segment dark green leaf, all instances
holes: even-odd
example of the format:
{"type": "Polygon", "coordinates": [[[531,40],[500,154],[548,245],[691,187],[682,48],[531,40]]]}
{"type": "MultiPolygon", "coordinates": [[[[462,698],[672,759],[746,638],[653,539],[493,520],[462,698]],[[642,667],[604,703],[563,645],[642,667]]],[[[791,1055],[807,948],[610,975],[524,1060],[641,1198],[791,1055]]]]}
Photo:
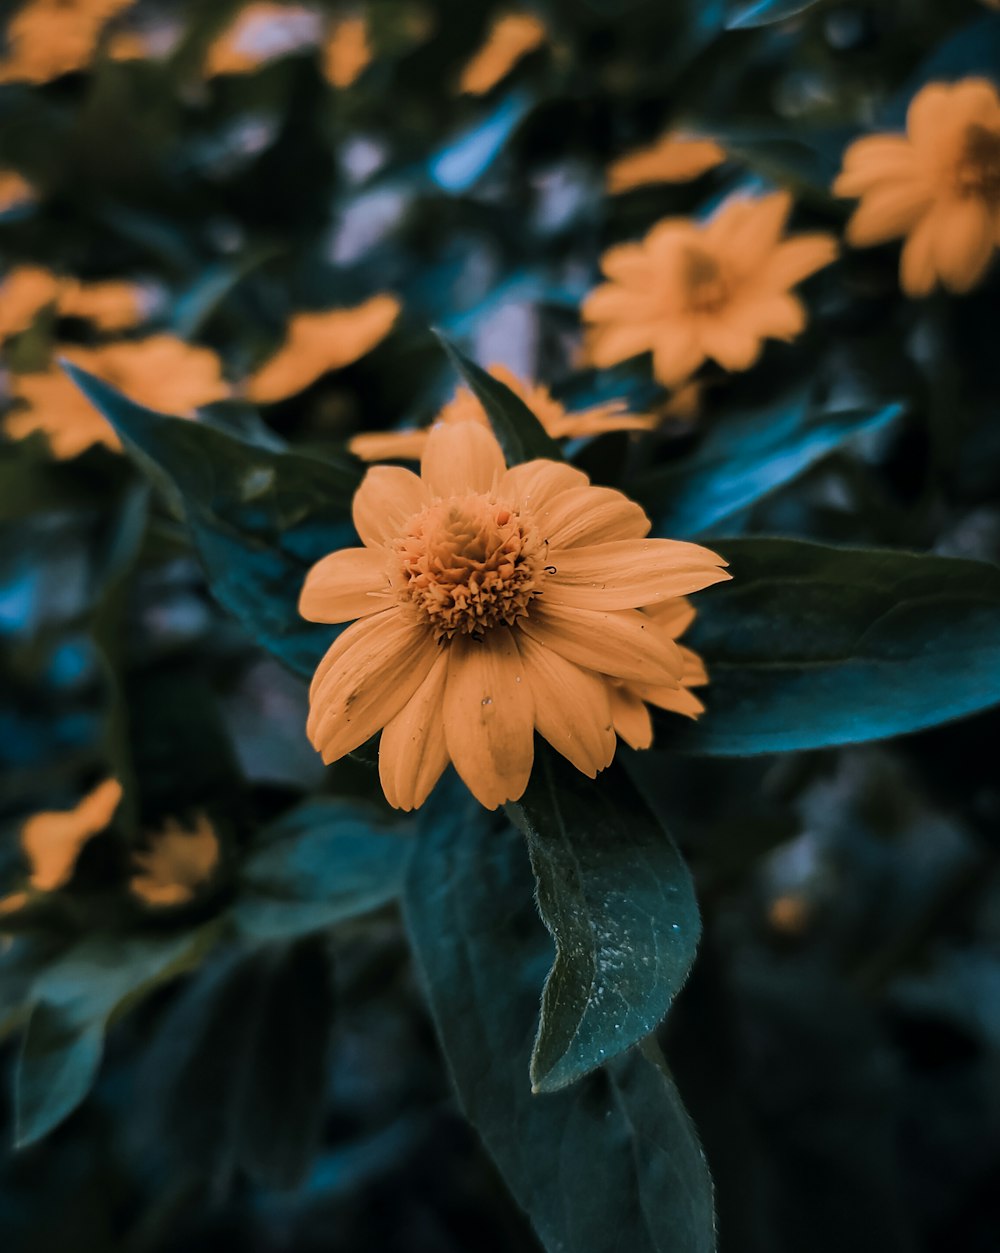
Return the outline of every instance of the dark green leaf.
{"type": "Polygon", "coordinates": [[[551,1092],[567,1085],[645,1038],[663,1018],[691,968],[700,934],[700,920],[691,877],[669,835],[651,813],[623,771],[613,766],[596,781],[588,780],[550,751],[541,751],[528,789],[521,801],[507,808],[525,835],[536,879],[538,909],[556,944],[556,958],[544,988],[540,1026],[531,1061],[531,1079],[536,1092],[551,1092]]]}
{"type": "Polygon", "coordinates": [[[297,613],[297,603],[305,573],[317,559],[351,542],[350,501],[360,477],[354,464],[318,460],[258,447],[201,423],[159,414],[137,405],[100,380],[67,363],[66,371],[119,433],[130,452],[165,483],[175,504],[182,511],[217,598],[259,641],[300,674],[310,675],[334,635],[333,629],[304,622],[297,613]]]}
{"type": "Polygon", "coordinates": [[[514,465],[537,458],[543,458],[558,461],[562,460],[562,454],[558,444],[548,434],[537,417],[511,389],[460,353],[447,339],[439,335],[439,340],[452,362],[487,413],[495,434],[503,449],[508,465],[514,465]]]}
{"type": "Polygon", "coordinates": [[[195,961],[205,941],[205,934],[141,938],[95,937],[78,943],[44,969],[35,981],[30,994],[32,1007],[15,1075],[16,1144],[22,1148],[44,1137],[77,1107],[90,1090],[100,1065],[105,1027],[113,1013],[157,983],[167,979],[195,961]]]}
{"type": "Polygon", "coordinates": [[[631,491],[652,513],[656,533],[678,538],[700,535],[761,500],[799,476],[825,456],[860,435],[881,431],[897,419],[904,409],[896,403],[876,409],[847,410],[810,417],[805,399],[799,398],[777,413],[770,409],[728,420],[715,427],[691,457],[645,474],[635,481],[631,491]]]}
{"type": "Polygon", "coordinates": [[[725,29],[731,30],[751,28],[772,24],[797,15],[816,6],[821,0],[753,0],[752,3],[744,5],[728,18],[725,29]]]}
{"type": "Polygon", "coordinates": [[[810,749],[875,740],[929,727],[1000,704],[1000,570],[986,563],[904,552],[843,549],[784,539],[709,540],[730,562],[733,579],[698,598],[699,615],[689,642],[705,657],[711,681],[705,696],[708,711],[697,724],[673,727],[658,742],[684,750],[725,756],[810,749]]]}
{"type": "Polygon", "coordinates": [[[315,1150],[324,1119],[330,1032],[332,1024],[332,977],[329,958],[323,943],[310,940],[233,957],[209,970],[187,990],[168,1015],[146,1063],[153,1108],[140,1112],[154,1119],[146,1134],[179,1160],[210,1172],[221,1184],[235,1167],[241,1167],[266,1186],[289,1187],[301,1181],[315,1150]]]}
{"type": "Polygon", "coordinates": [[[385,905],[398,895],[410,844],[387,824],[375,808],[346,802],[316,800],[300,806],[263,832],[263,845],[244,862],[242,892],[235,908],[235,919],[241,931],[256,939],[287,938],[326,928],[385,905]]]}
{"type": "Polygon", "coordinates": [[[505,824],[501,829],[474,804],[445,795],[428,816],[412,861],[406,889],[406,910],[411,939],[426,984],[437,1029],[463,1106],[549,1253],[601,1253],[618,1248],[634,1253],[708,1253],[715,1248],[711,1181],[695,1132],[668,1077],[634,1051],[561,1093],[532,1095],[527,1074],[541,985],[552,956],[551,944],[534,911],[530,870],[520,837],[505,824]]]}

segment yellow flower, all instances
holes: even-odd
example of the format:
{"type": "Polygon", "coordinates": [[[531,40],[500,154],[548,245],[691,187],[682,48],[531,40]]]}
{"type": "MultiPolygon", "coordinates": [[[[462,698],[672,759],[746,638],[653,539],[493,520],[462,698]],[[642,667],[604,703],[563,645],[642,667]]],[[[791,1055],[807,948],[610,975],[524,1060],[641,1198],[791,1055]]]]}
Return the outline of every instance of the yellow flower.
{"type": "MultiPolygon", "coordinates": [[[[211,350],[191,346],[169,335],[155,335],[142,340],[118,343],[92,349],[67,347],[59,354],[117,388],[141,405],[180,416],[190,416],[197,407],[228,397],[230,389],[222,377],[219,360],[211,350]]],[[[3,423],[12,438],[22,438],[40,429],[47,435],[54,456],[69,460],[96,443],[120,450],[118,435],[57,364],[44,373],[12,375],[11,393],[27,407],[8,414],[3,423]]]]}
{"type": "Polygon", "coordinates": [[[88,283],[68,279],[63,286],[58,299],[58,310],[61,315],[88,321],[101,330],[115,332],[133,328],[143,321],[148,314],[151,303],[149,293],[141,286],[129,282],[116,280],[88,283]]]}
{"type": "Polygon", "coordinates": [[[285,344],[248,380],[247,396],[256,403],[269,404],[285,399],[303,390],[327,372],[350,364],[373,349],[390,331],[401,309],[400,302],[391,294],[377,294],[359,306],[314,313],[300,313],[293,316],[288,325],[285,344]]]}
{"type": "Polygon", "coordinates": [[[905,236],[900,265],[901,288],[910,296],[926,296],[939,282],[952,292],[965,293],[983,277],[1000,242],[1000,96],[992,82],[971,77],[954,84],[930,83],[914,96],[908,109],[905,135],[877,134],[854,141],[844,153],[843,169],[832,186],[835,195],[861,198],[847,228],[847,240],[854,246],[870,246],[905,236]]]}
{"type": "Polygon", "coordinates": [[[133,860],[139,872],[130,880],[130,890],[148,905],[161,907],[188,903],[194,896],[197,888],[211,876],[219,861],[219,841],[211,824],[205,813],[199,813],[193,831],[170,819],[161,831],[152,835],[148,851],[135,853],[133,860]]]}
{"type": "Polygon", "coordinates": [[[641,242],[615,245],[602,256],[602,269],[610,281],[596,288],[585,300],[581,315],[590,326],[584,356],[594,365],[606,367],[648,351],[652,353],[654,375],[664,386],[675,387],[687,379],[709,357],[728,370],[747,370],[758,360],[765,338],[791,340],[805,328],[806,311],[789,289],[836,258],[836,245],[831,236],[821,233],[782,238],[792,204],[787,193],[779,192],[756,198],[733,196],[705,223],[684,219],[665,219],[653,227],[641,242]]]}
{"type": "Polygon", "coordinates": [[[489,91],[508,74],[523,57],[540,46],[548,36],[545,26],[537,17],[524,13],[512,13],[501,17],[494,22],[483,45],[464,69],[459,84],[459,91],[466,94],[481,95],[489,91]]]}
{"type": "Polygon", "coordinates": [[[31,203],[37,197],[33,187],[21,174],[13,170],[0,170],[0,213],[31,203]]]}
{"type": "Polygon", "coordinates": [[[611,164],[607,171],[607,186],[610,193],[617,194],[648,184],[686,182],[694,179],[725,161],[726,151],[713,140],[670,132],[648,147],[628,153],[611,164]]]}
{"type": "Polygon", "coordinates": [[[400,467],[371,467],[354,498],[353,517],[364,547],[331,553],[308,572],[299,607],[308,620],[335,623],[357,620],[336,639],[317,669],[310,689],[309,738],[328,764],[357,748],[383,727],[378,770],[389,804],[407,810],[421,805],[450,760],[479,801],[490,809],[522,794],[531,772],[535,730],[590,778],[610,763],[615,747],[610,690],[612,681],[680,689],[686,659],[666,631],[657,630],[642,606],[655,606],[726,579],[719,556],[694,544],[646,538],[651,524],[641,508],[613,489],[591,486],[586,475],[569,465],[538,460],[507,469],[496,438],[479,421],[436,425],[426,441],[420,476],[400,467]]]}
{"type": "MultiPolygon", "coordinates": [[[[488,372],[507,385],[532,411],[553,438],[582,437],[615,430],[647,430],[655,424],[655,419],[646,415],[629,415],[623,401],[611,401],[585,410],[568,413],[545,386],[524,383],[503,365],[492,365],[488,372]]],[[[430,428],[407,430],[354,436],[349,443],[350,450],[363,460],[376,461],[388,459],[419,460],[425,448],[430,428]]],[[[461,386],[451,401],[442,408],[433,425],[472,421],[489,428],[488,417],[470,389],[461,386]]]]}
{"type": "Polygon", "coordinates": [[[27,329],[31,326],[39,312],[48,305],[54,304],[61,289],[61,280],[48,271],[40,267],[24,265],[12,269],[0,284],[0,342],[27,329]]]}
{"type": "Polygon", "coordinates": [[[0,82],[20,81],[36,83],[47,82],[61,75],[86,68],[91,62],[103,27],[113,16],[132,6],[133,0],[28,0],[9,21],[6,32],[7,54],[0,62],[0,82]]]}
{"type": "Polygon", "coordinates": [[[205,77],[252,72],[261,66],[315,44],[319,34],[319,17],[315,11],[304,6],[259,1],[243,8],[210,46],[204,66],[205,77]]]}
{"type": "Polygon", "coordinates": [[[334,21],[323,42],[322,53],[323,72],[331,85],[338,88],[347,88],[353,84],[372,60],[372,56],[367,19],[362,13],[343,17],[334,21]]]}
{"type": "Polygon", "coordinates": [[[83,846],[95,835],[104,830],[110,823],[121,799],[122,788],[116,779],[106,780],[80,801],[74,809],[67,811],[41,812],[28,819],[21,829],[21,844],[30,864],[30,886],[37,891],[55,891],[69,882],[83,846]]]}

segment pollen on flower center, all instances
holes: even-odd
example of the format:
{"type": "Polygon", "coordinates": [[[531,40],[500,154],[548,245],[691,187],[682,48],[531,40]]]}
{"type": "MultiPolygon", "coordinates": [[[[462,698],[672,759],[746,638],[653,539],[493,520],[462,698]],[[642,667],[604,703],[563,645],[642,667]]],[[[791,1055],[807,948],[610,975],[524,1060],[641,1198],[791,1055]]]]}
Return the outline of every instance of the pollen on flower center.
{"type": "Polygon", "coordinates": [[[459,634],[480,635],[501,624],[510,625],[527,614],[530,602],[540,591],[545,575],[545,543],[530,520],[490,495],[478,494],[437,501],[414,518],[407,533],[396,542],[395,550],[400,562],[399,577],[393,579],[401,602],[413,604],[433,629],[438,641],[459,634]]]}
{"type": "Polygon", "coordinates": [[[684,251],[684,270],[683,275],[687,293],[687,304],[690,311],[705,312],[715,312],[728,300],[728,291],[717,260],[708,252],[696,247],[687,247],[684,251]]]}
{"type": "Polygon", "coordinates": [[[1000,203],[1000,131],[973,122],[966,129],[963,149],[955,171],[955,186],[962,197],[976,196],[981,197],[994,204],[1000,203]]]}

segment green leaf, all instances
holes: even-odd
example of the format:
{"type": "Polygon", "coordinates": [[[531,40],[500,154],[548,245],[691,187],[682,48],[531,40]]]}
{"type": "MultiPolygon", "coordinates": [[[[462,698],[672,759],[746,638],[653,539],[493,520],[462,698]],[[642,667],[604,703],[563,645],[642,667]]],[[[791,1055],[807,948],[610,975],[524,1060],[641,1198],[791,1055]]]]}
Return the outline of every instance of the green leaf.
{"type": "Polygon", "coordinates": [[[206,932],[166,937],[92,937],[69,948],[40,973],[29,993],[32,1007],[17,1064],[14,1085],[17,1147],[24,1147],[44,1137],[79,1105],[93,1085],[100,1064],[105,1030],[110,1016],[157,984],[187,968],[201,954],[206,932]]]}
{"type": "Polygon", "coordinates": [[[545,984],[539,1032],[531,1060],[531,1080],[536,1092],[553,1092],[569,1084],[648,1036],[663,1018],[692,966],[700,933],[700,919],[690,874],[673,842],[619,767],[612,766],[595,781],[588,780],[551,751],[540,751],[525,797],[507,809],[525,835],[536,880],[538,909],[556,944],[556,958],[545,984]]]}
{"type": "Polygon", "coordinates": [[[319,558],[353,541],[349,504],[359,480],[359,470],[350,462],[321,461],[256,446],[202,423],[159,414],[131,402],[104,382],[67,363],[63,367],[122,437],[127,449],[166,490],[186,521],[216,597],[256,639],[297,672],[309,677],[335,633],[331,628],[305,622],[298,616],[297,601],[306,572],[319,558]]]}
{"type": "Polygon", "coordinates": [[[394,832],[400,824],[390,825],[375,808],[346,802],[317,800],[303,804],[262,833],[263,844],[244,862],[240,896],[233,913],[240,932],[256,939],[289,938],[320,930],[382,907],[398,896],[411,843],[394,832]]]}
{"type": "Polygon", "coordinates": [[[558,461],[563,459],[559,444],[550,437],[535,414],[511,389],[460,353],[446,338],[438,334],[438,338],[448,356],[486,412],[509,466],[540,458],[558,461]]]}
{"type": "Polygon", "coordinates": [[[697,1137],[670,1079],[634,1050],[561,1093],[533,1096],[527,1076],[541,984],[552,956],[551,944],[533,908],[531,874],[519,835],[472,804],[440,789],[414,852],[406,888],[406,917],[438,1032],[464,1110],[481,1135],[518,1203],[527,1213],[549,1253],[603,1253],[612,1248],[635,1253],[710,1253],[715,1248],[711,1181],[697,1137]]]}
{"type": "Polygon", "coordinates": [[[323,1125],[333,1008],[330,958],[322,941],[308,940],[232,956],[206,971],[173,1006],[144,1065],[153,1108],[140,1109],[140,1119],[152,1117],[144,1136],[187,1165],[209,1171],[221,1185],[234,1167],[240,1167],[265,1186],[288,1188],[301,1181],[315,1152],[323,1125]]]}
{"type": "Polygon", "coordinates": [[[798,397],[777,413],[771,408],[727,420],[714,428],[691,457],[649,472],[633,481],[630,493],[647,506],[655,520],[655,533],[680,538],[701,535],[789,483],[826,456],[858,437],[886,429],[904,412],[901,404],[890,404],[877,409],[855,409],[810,416],[806,399],[798,397]]]}
{"type": "Polygon", "coordinates": [[[744,5],[728,18],[725,29],[731,30],[753,28],[772,24],[800,14],[816,6],[821,0],[753,0],[752,3],[744,5]]]}
{"type": "Polygon", "coordinates": [[[672,727],[658,738],[657,745],[722,756],[780,752],[872,741],[937,725],[1000,704],[1000,569],[974,561],[893,551],[846,549],[784,539],[709,540],[730,563],[733,581],[698,597],[699,614],[689,642],[706,660],[711,682],[704,695],[708,710],[697,724],[672,727]]]}

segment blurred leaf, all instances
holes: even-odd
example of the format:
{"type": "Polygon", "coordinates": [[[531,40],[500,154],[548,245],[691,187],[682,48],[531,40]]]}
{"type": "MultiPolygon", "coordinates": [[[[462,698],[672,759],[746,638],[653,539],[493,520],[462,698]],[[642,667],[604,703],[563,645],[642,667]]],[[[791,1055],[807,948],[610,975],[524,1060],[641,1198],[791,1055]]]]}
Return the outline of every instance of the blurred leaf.
{"type": "Polygon", "coordinates": [[[196,961],[209,939],[205,929],[198,933],[175,936],[126,937],[96,936],[83,940],[63,953],[41,972],[29,993],[32,1007],[15,1072],[16,1146],[22,1148],[44,1137],[79,1105],[92,1087],[100,1063],[105,1028],[112,1014],[159,982],[172,977],[196,961]]]}
{"type": "Polygon", "coordinates": [[[454,194],[465,194],[479,181],[503,150],[521,121],[533,106],[533,100],[525,92],[514,92],[502,99],[488,116],[449,141],[431,157],[428,168],[433,181],[445,191],[454,194]]]}
{"type": "Polygon", "coordinates": [[[405,895],[409,933],[426,986],[437,1030],[463,1107],[495,1159],[516,1200],[529,1215],[546,1249],[553,1253],[602,1253],[616,1247],[634,1253],[710,1253],[715,1248],[711,1183],[697,1137],[669,1077],[635,1052],[588,1076],[568,1090],[545,1096],[531,1095],[528,1072],[540,987],[552,955],[551,945],[534,912],[529,864],[517,833],[484,813],[474,802],[455,800],[441,789],[427,817],[411,863],[405,895]]]}
{"type": "Polygon", "coordinates": [[[460,353],[445,337],[438,335],[443,348],[452,362],[487,413],[495,434],[504,451],[507,464],[511,466],[537,458],[562,461],[562,454],[558,444],[547,433],[537,417],[511,389],[460,353]]]}
{"type": "Polygon", "coordinates": [[[315,1151],[324,1120],[330,1031],[332,1024],[332,972],[324,944],[311,940],[230,957],[190,986],[166,1018],[146,1062],[149,1090],[155,1106],[150,1137],[179,1160],[212,1173],[216,1183],[224,1184],[234,1168],[241,1167],[267,1187],[292,1187],[302,1179],[315,1151]]]}
{"type": "Polygon", "coordinates": [[[241,895],[234,909],[236,924],[243,933],[255,939],[285,939],[323,929],[381,907],[398,897],[410,844],[384,818],[375,808],[351,802],[315,800],[299,806],[262,832],[262,846],[248,857],[243,867],[241,895]]]}
{"type": "Polygon", "coordinates": [[[648,1036],[663,1018],[691,968],[700,934],[700,919],[690,874],[674,844],[620,769],[612,765],[597,781],[589,781],[551,751],[539,751],[529,787],[522,800],[507,808],[525,835],[537,883],[537,907],[556,944],[556,958],[544,988],[540,1026],[531,1061],[531,1079],[535,1092],[552,1092],[566,1086],[648,1036]]]}
{"type": "Polygon", "coordinates": [[[137,405],[100,380],[68,364],[65,369],[118,432],[141,466],[163,477],[189,528],[216,598],[262,644],[298,673],[310,676],[336,631],[303,621],[296,610],[305,573],[317,559],[351,542],[350,501],[360,475],[351,461],[319,460],[261,448],[194,421],[162,415],[137,405]]]}
{"type": "Polygon", "coordinates": [[[875,410],[855,409],[812,415],[806,398],[798,397],[777,413],[771,408],[724,420],[714,427],[691,456],[638,476],[630,486],[630,491],[654,516],[654,533],[679,538],[701,535],[795,479],[820,460],[858,436],[883,430],[902,415],[903,407],[894,403],[875,410]]]}
{"type": "Polygon", "coordinates": [[[723,117],[716,126],[706,122],[704,128],[726,151],[729,156],[772,182],[827,205],[834,200],[830,187],[839,170],[843,148],[855,134],[852,129],[843,127],[827,128],[808,127],[789,128],[740,126],[723,117]]]}
{"type": "Polygon", "coordinates": [[[752,0],[754,1],[741,7],[726,20],[726,30],[754,28],[778,22],[797,15],[815,7],[822,0],[752,0]]]}
{"type": "Polygon", "coordinates": [[[800,541],[763,538],[709,541],[731,564],[733,580],[698,598],[699,614],[689,642],[706,660],[711,681],[705,695],[708,711],[697,724],[674,728],[658,739],[658,745],[723,756],[791,751],[873,740],[930,727],[1000,703],[1000,571],[986,563],[902,552],[835,548],[800,541]]]}

